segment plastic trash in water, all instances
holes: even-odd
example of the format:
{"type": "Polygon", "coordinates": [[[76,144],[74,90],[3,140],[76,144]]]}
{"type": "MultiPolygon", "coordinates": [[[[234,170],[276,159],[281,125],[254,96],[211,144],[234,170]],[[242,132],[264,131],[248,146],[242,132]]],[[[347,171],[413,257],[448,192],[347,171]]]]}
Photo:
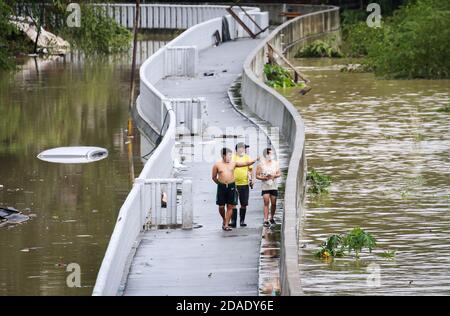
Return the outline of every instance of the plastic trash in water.
{"type": "Polygon", "coordinates": [[[49,162],[56,163],[70,164],[71,163],[89,163],[98,161],[104,159],[108,156],[108,152],[106,149],[98,147],[81,146],[79,147],[62,147],[46,150],[40,153],[37,157],[38,159],[49,162]]]}

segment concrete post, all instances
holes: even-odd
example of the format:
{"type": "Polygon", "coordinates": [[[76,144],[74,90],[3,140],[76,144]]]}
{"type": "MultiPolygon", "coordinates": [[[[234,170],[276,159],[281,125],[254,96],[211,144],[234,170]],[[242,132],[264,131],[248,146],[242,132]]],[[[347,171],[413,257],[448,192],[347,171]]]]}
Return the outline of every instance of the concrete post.
{"type": "Polygon", "coordinates": [[[133,185],[139,187],[139,191],[140,201],[139,205],[140,205],[139,209],[140,219],[140,225],[142,230],[145,223],[145,219],[147,214],[145,214],[145,207],[146,203],[145,199],[146,199],[144,188],[145,184],[145,180],[146,179],[136,178],[133,185]]]}
{"type": "Polygon", "coordinates": [[[192,181],[190,180],[184,180],[182,186],[182,229],[192,229],[193,227],[193,210],[192,187],[192,181]]]}

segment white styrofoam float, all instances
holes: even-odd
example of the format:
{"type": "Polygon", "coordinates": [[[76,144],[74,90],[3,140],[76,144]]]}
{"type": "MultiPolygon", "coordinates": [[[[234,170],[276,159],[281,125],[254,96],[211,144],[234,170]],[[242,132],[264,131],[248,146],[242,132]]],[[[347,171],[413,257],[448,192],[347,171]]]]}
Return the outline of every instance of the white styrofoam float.
{"type": "Polygon", "coordinates": [[[40,153],[37,158],[44,161],[55,163],[61,163],[65,164],[74,163],[88,163],[98,161],[104,159],[108,156],[108,152],[106,149],[98,147],[80,146],[78,147],[60,147],[47,150],[40,153]]]}

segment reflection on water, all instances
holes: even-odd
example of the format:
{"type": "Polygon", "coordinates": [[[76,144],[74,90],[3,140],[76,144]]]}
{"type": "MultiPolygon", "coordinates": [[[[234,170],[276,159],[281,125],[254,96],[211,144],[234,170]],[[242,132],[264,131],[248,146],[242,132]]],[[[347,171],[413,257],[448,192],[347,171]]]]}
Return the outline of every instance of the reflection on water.
{"type": "MultiPolygon", "coordinates": [[[[86,295],[90,294],[120,207],[129,190],[126,133],[131,62],[127,54],[119,58],[84,62],[75,55],[35,63],[34,59],[26,60],[22,70],[14,74],[0,74],[0,206],[12,206],[31,216],[31,220],[20,225],[0,227],[0,295],[86,295]],[[95,163],[66,165],[46,163],[37,159],[36,155],[43,150],[54,147],[75,145],[98,146],[108,149],[109,155],[107,159],[95,163]],[[73,262],[81,266],[81,288],[67,288],[66,283],[66,265],[73,262]]],[[[148,55],[161,46],[163,41],[140,43],[144,50],[137,55],[142,57],[148,55]]],[[[135,166],[137,175],[142,167],[140,156],[140,140],[137,134],[134,140],[135,166]]]]}
{"type": "Polygon", "coordinates": [[[319,199],[308,197],[306,216],[301,222],[304,239],[299,244],[305,246],[300,262],[303,288],[306,294],[336,295],[355,294],[391,294],[410,295],[433,294],[450,294],[450,115],[436,111],[439,107],[450,103],[450,80],[434,81],[417,80],[411,81],[376,80],[372,74],[340,73],[335,64],[344,62],[340,60],[296,60],[297,64],[311,78],[313,90],[305,96],[299,97],[297,89],[285,92],[298,108],[306,123],[307,153],[308,165],[332,176],[332,186],[329,195],[319,199]],[[352,259],[338,259],[330,264],[315,258],[312,253],[329,234],[346,232],[359,225],[374,235],[378,241],[378,248],[371,254],[364,254],[359,262],[352,259]],[[367,279],[373,270],[367,269],[370,263],[380,265],[380,287],[368,286],[367,279]],[[397,250],[395,260],[384,259],[378,255],[386,250],[397,250]]]}

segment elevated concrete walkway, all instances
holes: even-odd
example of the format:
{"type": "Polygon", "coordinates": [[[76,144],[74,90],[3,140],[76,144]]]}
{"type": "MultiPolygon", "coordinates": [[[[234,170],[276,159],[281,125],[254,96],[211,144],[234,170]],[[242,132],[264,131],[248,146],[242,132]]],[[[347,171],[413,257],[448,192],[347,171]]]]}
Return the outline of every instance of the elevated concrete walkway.
{"type": "MultiPolygon", "coordinates": [[[[211,179],[211,169],[214,162],[195,161],[184,164],[188,167],[176,176],[193,179],[194,223],[202,226],[189,231],[179,230],[153,230],[144,232],[132,262],[123,295],[190,295],[194,296],[207,295],[258,295],[258,275],[263,216],[260,183],[256,182],[255,188],[251,191],[246,220],[248,226],[244,228],[238,227],[229,233],[221,230],[222,221],[215,204],[216,186],[211,179]]],[[[251,122],[234,110],[227,94],[229,87],[241,73],[244,60],[258,44],[260,40],[244,39],[226,43],[201,51],[199,57],[200,63],[199,76],[195,78],[169,78],[159,81],[155,87],[168,97],[192,97],[201,96],[206,97],[208,106],[208,125],[220,128],[225,132],[226,127],[256,127],[251,122]],[[203,73],[214,72],[214,76],[204,76],[203,73]]],[[[237,140],[226,140],[227,147],[232,147],[237,140]]],[[[204,142],[199,138],[195,138],[193,142],[204,142]]],[[[192,144],[184,142],[183,145],[191,146],[192,144]]],[[[214,140],[222,142],[221,138],[214,140]]]]}

